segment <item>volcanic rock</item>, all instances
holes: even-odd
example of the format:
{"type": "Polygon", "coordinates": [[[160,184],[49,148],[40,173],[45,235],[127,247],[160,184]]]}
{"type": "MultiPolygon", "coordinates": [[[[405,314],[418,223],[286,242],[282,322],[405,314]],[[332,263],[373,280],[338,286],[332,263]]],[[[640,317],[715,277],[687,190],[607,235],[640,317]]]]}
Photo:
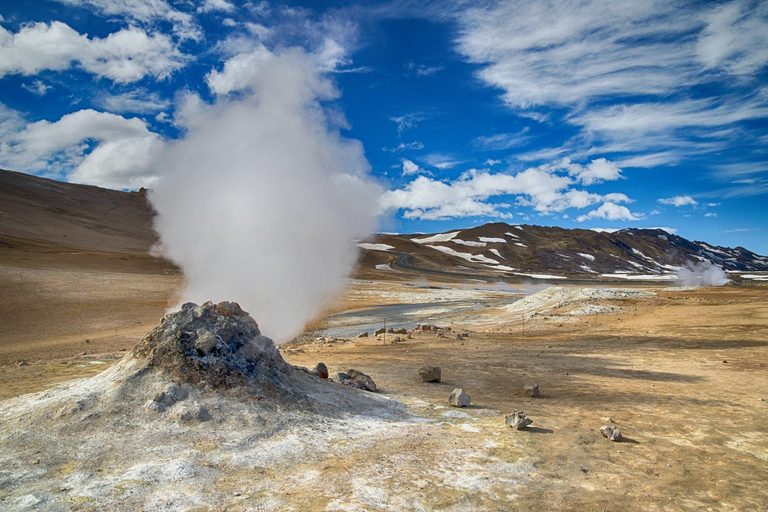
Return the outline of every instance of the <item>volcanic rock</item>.
{"type": "Polygon", "coordinates": [[[524,386],[523,391],[523,396],[532,397],[530,398],[538,397],[540,394],[538,385],[535,383],[529,383],[524,386]]]}
{"type": "Polygon", "coordinates": [[[623,439],[622,435],[618,427],[607,425],[603,425],[600,429],[600,433],[605,437],[612,441],[617,442],[623,439]]]}
{"type": "Polygon", "coordinates": [[[320,362],[314,367],[313,372],[315,374],[323,379],[327,379],[329,375],[327,366],[324,363],[320,362]]]}
{"type": "Polygon", "coordinates": [[[464,392],[462,388],[455,388],[449,397],[449,405],[456,407],[465,407],[470,405],[471,399],[469,395],[464,392]]]}
{"type": "Polygon", "coordinates": [[[368,332],[366,331],[367,332],[363,332],[357,335],[356,338],[368,338],[369,336],[368,332]]]}
{"type": "Polygon", "coordinates": [[[345,372],[338,372],[334,378],[334,382],[337,382],[345,386],[348,386],[373,392],[377,392],[377,387],[375,383],[371,378],[371,377],[359,371],[352,369],[350,369],[345,372]]]}
{"type": "Polygon", "coordinates": [[[441,382],[441,368],[436,366],[424,366],[419,370],[419,374],[422,378],[422,382],[441,382]]]}
{"type": "Polygon", "coordinates": [[[525,416],[524,412],[519,410],[505,416],[505,424],[519,430],[523,429],[533,423],[533,421],[525,416]]]}
{"type": "Polygon", "coordinates": [[[374,331],[374,336],[378,336],[387,333],[387,329],[385,328],[380,328],[374,331]]]}

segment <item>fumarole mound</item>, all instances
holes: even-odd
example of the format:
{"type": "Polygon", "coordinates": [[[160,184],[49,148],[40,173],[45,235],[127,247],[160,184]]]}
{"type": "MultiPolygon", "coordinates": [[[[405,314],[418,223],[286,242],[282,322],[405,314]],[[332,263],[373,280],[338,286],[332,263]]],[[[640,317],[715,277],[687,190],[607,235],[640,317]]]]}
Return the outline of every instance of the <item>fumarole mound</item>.
{"type": "Polygon", "coordinates": [[[175,509],[208,504],[215,507],[227,502],[227,490],[219,481],[223,474],[239,474],[257,467],[272,467],[286,459],[285,440],[302,438],[297,454],[307,458],[327,436],[354,437],[358,423],[384,422],[406,418],[403,405],[393,400],[331,382],[295,369],[282,358],[271,339],[261,335],[257,323],[234,302],[189,304],[170,314],[118,363],[95,377],[74,381],[43,392],[20,396],[0,403],[0,509],[70,510],[73,506],[112,510],[175,509]]]}

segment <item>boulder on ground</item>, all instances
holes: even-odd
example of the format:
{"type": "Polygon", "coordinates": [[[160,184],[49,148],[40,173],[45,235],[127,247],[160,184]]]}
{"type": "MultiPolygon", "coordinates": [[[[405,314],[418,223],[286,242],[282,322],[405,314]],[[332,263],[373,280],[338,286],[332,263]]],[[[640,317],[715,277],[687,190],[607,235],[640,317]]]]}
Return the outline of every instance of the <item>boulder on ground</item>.
{"type": "Polygon", "coordinates": [[[425,331],[434,331],[438,330],[438,327],[434,325],[430,324],[418,324],[416,328],[416,330],[425,331]]]}
{"type": "Polygon", "coordinates": [[[393,330],[394,334],[406,334],[408,333],[407,329],[403,328],[398,328],[400,329],[393,330]]]}
{"type": "Polygon", "coordinates": [[[419,370],[419,374],[422,378],[422,382],[441,382],[441,368],[436,366],[424,366],[419,370]]]}
{"type": "Polygon", "coordinates": [[[365,332],[363,332],[357,335],[356,338],[365,338],[369,337],[369,335],[367,331],[365,332]]]}
{"type": "Polygon", "coordinates": [[[469,395],[464,392],[462,388],[455,388],[449,397],[449,405],[456,407],[465,407],[470,405],[471,399],[469,395]]]}
{"type": "Polygon", "coordinates": [[[397,336],[393,338],[393,343],[398,343],[402,342],[402,340],[400,336],[397,336]]]}
{"type": "Polygon", "coordinates": [[[377,387],[374,381],[367,375],[359,371],[352,369],[350,369],[345,372],[338,372],[334,378],[334,381],[346,386],[348,386],[373,392],[377,392],[377,387]]]}
{"type": "Polygon", "coordinates": [[[386,333],[388,329],[384,328],[380,328],[374,331],[374,336],[378,336],[386,333]]]}
{"type": "Polygon", "coordinates": [[[538,397],[540,394],[538,385],[535,383],[529,383],[524,386],[523,391],[523,396],[532,397],[538,397]]]}
{"type": "Polygon", "coordinates": [[[456,337],[457,340],[462,340],[463,338],[461,334],[457,334],[456,337]]]}
{"type": "Polygon", "coordinates": [[[600,433],[605,437],[612,441],[616,442],[622,440],[622,435],[618,427],[607,425],[603,425],[600,429],[600,433]]]}
{"type": "Polygon", "coordinates": [[[323,379],[327,379],[329,374],[328,373],[328,369],[327,367],[324,363],[320,362],[313,368],[313,373],[323,379]]]}
{"type": "Polygon", "coordinates": [[[519,430],[523,429],[533,423],[533,421],[525,416],[523,411],[518,410],[505,416],[505,424],[519,430]]]}

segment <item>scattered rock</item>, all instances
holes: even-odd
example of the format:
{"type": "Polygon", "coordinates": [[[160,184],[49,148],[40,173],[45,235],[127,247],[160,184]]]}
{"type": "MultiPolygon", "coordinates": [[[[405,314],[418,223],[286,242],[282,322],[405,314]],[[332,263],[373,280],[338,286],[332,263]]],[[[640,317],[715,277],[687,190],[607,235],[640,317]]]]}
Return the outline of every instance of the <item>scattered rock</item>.
{"type": "Polygon", "coordinates": [[[402,334],[404,335],[408,333],[407,329],[403,328],[399,328],[399,329],[393,331],[394,334],[402,334]]]}
{"type": "Polygon", "coordinates": [[[368,332],[362,332],[355,337],[358,338],[368,338],[369,336],[368,332]]]}
{"type": "Polygon", "coordinates": [[[327,367],[324,363],[320,362],[313,368],[313,373],[323,379],[328,379],[329,374],[328,373],[328,369],[327,367]]]}
{"type": "Polygon", "coordinates": [[[523,396],[532,397],[530,398],[538,397],[540,394],[538,385],[535,383],[529,383],[524,386],[523,391],[523,396]]]}
{"type": "Polygon", "coordinates": [[[20,367],[27,366],[30,364],[25,361],[26,360],[18,360],[14,363],[16,367],[20,367]]]}
{"type": "Polygon", "coordinates": [[[462,340],[463,338],[464,337],[460,334],[457,334],[456,337],[457,340],[462,340]]]}
{"type": "Polygon", "coordinates": [[[610,417],[604,417],[606,418],[601,418],[602,421],[606,423],[613,424],[616,422],[610,417]]]}
{"type": "Polygon", "coordinates": [[[456,407],[465,407],[470,405],[471,399],[469,395],[464,392],[462,388],[455,388],[449,397],[449,405],[456,407]]]}
{"type": "Polygon", "coordinates": [[[422,378],[422,382],[441,382],[441,368],[436,366],[424,366],[419,370],[419,374],[422,378]]]}
{"type": "Polygon", "coordinates": [[[345,372],[338,372],[334,378],[334,381],[346,386],[348,386],[373,392],[377,392],[377,387],[375,383],[371,378],[371,377],[359,371],[352,369],[350,369],[345,372]]]}
{"type": "Polygon", "coordinates": [[[185,399],[188,397],[188,392],[176,384],[169,384],[157,391],[152,400],[155,405],[153,408],[159,412],[163,412],[166,408],[170,407],[176,403],[185,399]]]}
{"type": "Polygon", "coordinates": [[[196,339],[194,343],[195,348],[196,348],[201,356],[206,356],[215,348],[219,340],[217,336],[212,333],[208,330],[202,328],[197,330],[196,335],[196,339]]]}
{"type": "Polygon", "coordinates": [[[385,328],[380,328],[374,331],[374,336],[377,336],[385,334],[387,331],[387,329],[385,328]]]}
{"type": "Polygon", "coordinates": [[[434,325],[430,324],[419,324],[416,326],[416,330],[425,331],[434,331],[438,330],[438,327],[434,325]]]}
{"type": "Polygon", "coordinates": [[[519,430],[523,429],[533,423],[533,421],[525,416],[523,411],[518,410],[505,416],[505,424],[519,430]]]}
{"type": "Polygon", "coordinates": [[[616,442],[622,440],[622,435],[618,427],[605,425],[600,428],[600,433],[605,437],[612,441],[616,442]]]}

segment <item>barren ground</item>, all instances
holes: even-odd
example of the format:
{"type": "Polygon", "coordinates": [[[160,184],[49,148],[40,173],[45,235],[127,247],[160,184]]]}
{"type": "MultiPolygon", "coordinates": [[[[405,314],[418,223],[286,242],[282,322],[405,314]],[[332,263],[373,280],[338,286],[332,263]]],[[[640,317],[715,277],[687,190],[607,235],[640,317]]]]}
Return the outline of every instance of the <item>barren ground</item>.
{"type": "MultiPolygon", "coordinates": [[[[613,302],[621,312],[572,317],[555,310],[543,315],[529,314],[523,336],[521,315],[503,309],[516,298],[515,291],[431,282],[418,285],[357,281],[328,314],[386,304],[447,302],[436,323],[470,334],[463,340],[421,332],[398,344],[375,338],[346,342],[314,343],[286,346],[282,352],[289,362],[310,367],[323,360],[333,372],[356,367],[372,376],[384,395],[403,402],[424,422],[360,424],[361,434],[356,434],[353,422],[340,431],[350,435],[317,441],[319,433],[307,433],[307,449],[277,460],[271,469],[236,470],[223,462],[216,468],[215,490],[224,493],[226,510],[372,510],[399,509],[500,510],[520,509],[583,510],[759,510],[768,508],[768,491],[764,485],[768,450],[768,285],[673,291],[649,286],[658,295],[613,302]],[[519,432],[503,425],[503,415],[520,408],[534,421],[533,428],[519,432]],[[443,367],[443,383],[421,384],[417,370],[426,363],[443,367]],[[446,407],[448,394],[459,386],[472,396],[472,406],[461,410],[446,407]],[[598,430],[610,416],[628,440],[614,444],[600,436],[598,430]],[[519,396],[527,382],[538,382],[543,396],[533,399],[519,396]],[[477,304],[479,309],[450,312],[454,300],[477,304]]],[[[40,390],[70,379],[92,375],[107,367],[155,325],[174,297],[180,277],[155,273],[7,267],[0,268],[0,389],[3,399],[40,390]]],[[[73,500],[72,508],[93,509],[97,503],[73,500]]],[[[427,321],[434,312],[422,311],[413,318],[427,321]]],[[[321,330],[328,322],[320,318],[312,327],[321,330]]],[[[216,447],[201,447],[203,457],[216,447]]]]}

